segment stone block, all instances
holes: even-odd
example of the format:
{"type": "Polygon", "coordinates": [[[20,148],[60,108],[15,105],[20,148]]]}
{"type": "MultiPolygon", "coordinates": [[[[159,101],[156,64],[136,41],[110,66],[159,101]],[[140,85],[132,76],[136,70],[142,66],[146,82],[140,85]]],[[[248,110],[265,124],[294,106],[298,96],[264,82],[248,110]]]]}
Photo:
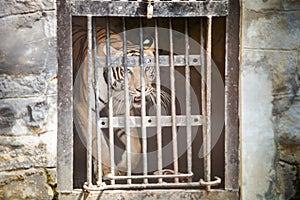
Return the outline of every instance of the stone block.
{"type": "Polygon", "coordinates": [[[26,13],[31,13],[44,10],[54,10],[55,8],[55,1],[51,0],[12,0],[10,1],[0,1],[0,17],[3,17],[11,15],[16,15],[26,13]]]}
{"type": "Polygon", "coordinates": [[[291,49],[295,49],[299,48],[300,16],[300,12],[273,12],[261,13],[248,10],[244,10],[244,16],[242,26],[242,30],[243,44],[244,48],[267,49],[285,49],[283,50],[291,49]]]}
{"type": "Polygon", "coordinates": [[[0,97],[1,99],[6,98],[13,98],[28,97],[44,95],[56,94],[57,92],[57,81],[56,74],[52,74],[51,72],[48,74],[42,73],[38,75],[33,74],[25,76],[1,74],[0,77],[0,97]]]}
{"type": "Polygon", "coordinates": [[[283,1],[281,0],[254,0],[250,1],[246,0],[243,0],[243,9],[250,10],[258,11],[275,10],[282,10],[283,8],[283,1]]]}
{"type": "Polygon", "coordinates": [[[280,161],[277,165],[277,172],[278,182],[282,184],[279,185],[283,188],[279,188],[283,196],[283,199],[297,199],[299,198],[294,198],[297,192],[297,189],[299,192],[299,185],[295,184],[297,183],[297,166],[288,164],[289,163],[282,162],[280,161]]]}
{"type": "Polygon", "coordinates": [[[289,108],[293,101],[297,93],[298,88],[297,79],[298,66],[297,59],[298,51],[285,51],[253,50],[249,49],[247,50],[243,50],[242,59],[242,71],[249,68],[255,70],[262,68],[269,78],[271,82],[272,86],[272,94],[274,98],[273,102],[273,114],[277,114],[281,113],[289,108]]]}
{"type": "Polygon", "coordinates": [[[56,15],[54,11],[50,11],[48,12],[40,12],[15,16],[0,18],[0,27],[6,27],[0,30],[1,45],[0,46],[0,74],[5,74],[17,76],[22,76],[30,74],[40,75],[43,74],[47,77],[46,80],[55,75],[57,71],[56,39],[56,15]]]}
{"type": "Polygon", "coordinates": [[[0,131],[0,135],[12,136],[25,135],[39,135],[51,131],[57,131],[57,118],[56,103],[57,99],[56,96],[45,96],[43,97],[20,98],[10,99],[4,99],[0,100],[0,112],[0,131]]]}
{"type": "Polygon", "coordinates": [[[285,10],[300,10],[300,1],[298,0],[284,0],[284,6],[285,10]]]}
{"type": "Polygon", "coordinates": [[[20,136],[16,137],[10,136],[0,136],[0,171],[7,170],[15,170],[33,167],[56,167],[56,132],[49,132],[39,136],[20,136]]]}
{"type": "Polygon", "coordinates": [[[32,200],[52,200],[54,195],[53,190],[47,182],[47,175],[43,169],[27,169],[29,170],[24,170],[9,172],[0,172],[0,199],[3,200],[29,199],[32,200]]]}

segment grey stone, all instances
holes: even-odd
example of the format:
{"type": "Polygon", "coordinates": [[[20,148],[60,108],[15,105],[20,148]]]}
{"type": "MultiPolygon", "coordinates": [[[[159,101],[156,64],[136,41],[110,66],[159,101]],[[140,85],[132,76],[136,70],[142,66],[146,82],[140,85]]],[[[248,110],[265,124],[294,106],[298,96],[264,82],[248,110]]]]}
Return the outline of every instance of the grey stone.
{"type": "Polygon", "coordinates": [[[3,200],[29,199],[34,200],[52,200],[54,195],[52,188],[48,185],[47,181],[47,177],[43,169],[27,169],[29,170],[24,170],[8,172],[0,172],[0,199],[3,200]]]}
{"type": "Polygon", "coordinates": [[[0,130],[0,135],[12,136],[23,135],[39,135],[51,131],[57,131],[57,118],[56,103],[57,99],[56,96],[46,96],[44,97],[18,98],[10,99],[4,99],[0,100],[0,105],[5,105],[15,110],[14,116],[11,120],[13,125],[10,126],[9,129],[4,129],[0,130]]]}
{"type": "Polygon", "coordinates": [[[276,10],[282,10],[283,8],[283,1],[281,0],[254,0],[250,1],[246,0],[243,0],[243,9],[258,11],[276,10]]]}
{"type": "Polygon", "coordinates": [[[296,9],[300,10],[300,1],[296,0],[284,0],[284,6],[285,10],[298,10],[296,9]]]}
{"type": "Polygon", "coordinates": [[[0,136],[0,171],[7,170],[15,170],[34,167],[56,167],[56,142],[52,139],[57,137],[55,132],[48,132],[50,133],[45,133],[39,136],[16,136],[18,137],[10,136],[0,136]]]}
{"type": "Polygon", "coordinates": [[[297,93],[298,89],[297,77],[298,67],[297,59],[298,51],[271,51],[253,50],[249,49],[247,50],[243,50],[242,58],[242,70],[247,69],[254,69],[254,70],[262,68],[269,77],[272,84],[273,104],[273,114],[278,114],[283,112],[287,110],[293,102],[297,93]]]}
{"type": "Polygon", "coordinates": [[[279,189],[282,194],[283,194],[285,200],[286,199],[293,199],[299,189],[299,185],[296,184],[297,180],[297,167],[293,165],[289,165],[288,163],[283,162],[279,162],[277,165],[277,174],[278,180],[276,180],[280,183],[280,187],[279,189]]]}
{"type": "Polygon", "coordinates": [[[11,105],[7,104],[0,104],[0,133],[3,132],[7,132],[14,126],[16,121],[15,118],[15,111],[11,105]]]}
{"type": "Polygon", "coordinates": [[[0,17],[3,17],[13,15],[17,15],[19,14],[30,13],[45,10],[54,10],[55,8],[55,1],[51,0],[34,0],[30,1],[26,0],[9,0],[11,1],[3,0],[5,1],[0,1],[0,17]]]}
{"type": "Polygon", "coordinates": [[[4,18],[0,18],[0,26],[5,28],[0,31],[1,44],[0,47],[0,74],[19,75],[46,74],[47,77],[50,72],[53,77],[57,70],[56,41],[56,18],[55,12],[51,11],[52,12],[25,14],[27,15],[13,16],[4,18]]]}
{"type": "Polygon", "coordinates": [[[243,22],[243,30],[242,34],[243,40],[243,46],[247,48],[266,49],[279,49],[296,49],[299,47],[300,17],[300,12],[297,11],[293,12],[274,12],[260,13],[253,11],[245,10],[243,22]]]}

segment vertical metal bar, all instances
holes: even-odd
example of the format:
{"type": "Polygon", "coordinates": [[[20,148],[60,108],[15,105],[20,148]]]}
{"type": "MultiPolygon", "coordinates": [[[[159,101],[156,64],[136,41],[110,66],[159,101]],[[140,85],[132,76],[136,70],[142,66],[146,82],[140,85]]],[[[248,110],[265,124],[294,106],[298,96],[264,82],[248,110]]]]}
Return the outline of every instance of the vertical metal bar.
{"type": "MultiPolygon", "coordinates": [[[[204,145],[205,143],[204,154],[204,162],[205,168],[204,166],[205,174],[205,181],[210,181],[211,179],[211,113],[212,109],[211,100],[211,93],[212,85],[211,87],[212,63],[211,53],[212,43],[212,16],[208,16],[207,19],[208,19],[207,24],[207,30],[206,61],[206,85],[207,83],[206,92],[206,110],[207,114],[206,133],[205,137],[203,137],[204,145]]],[[[207,185],[207,190],[211,189],[211,185],[207,185]]]]}
{"type": "Polygon", "coordinates": [[[87,131],[88,135],[87,140],[87,180],[88,186],[92,186],[92,107],[91,103],[92,99],[92,79],[91,81],[92,75],[92,64],[93,66],[92,59],[92,18],[89,14],[87,17],[87,32],[88,56],[87,65],[88,63],[88,71],[87,75],[88,83],[88,108],[87,112],[88,116],[88,124],[87,131]]]}
{"type": "MultiPolygon", "coordinates": [[[[108,72],[108,78],[107,76],[108,84],[108,95],[109,115],[109,119],[108,123],[109,127],[109,138],[110,158],[110,163],[111,175],[114,176],[115,174],[114,152],[114,141],[113,122],[113,106],[112,87],[112,77],[111,75],[112,71],[110,49],[110,32],[109,17],[106,17],[106,63],[107,68],[108,72]]],[[[112,180],[110,181],[112,185],[115,184],[115,180],[112,180]]]]}
{"type": "MultiPolygon", "coordinates": [[[[158,162],[158,174],[161,175],[162,173],[162,133],[161,128],[162,130],[161,123],[161,84],[160,77],[159,58],[158,38],[158,21],[156,17],[155,19],[155,57],[156,77],[156,103],[157,107],[156,111],[157,121],[157,144],[158,152],[157,150],[158,162]]],[[[159,183],[162,183],[164,179],[160,178],[158,180],[159,183]]]]}
{"type": "MultiPolygon", "coordinates": [[[[130,114],[129,95],[128,85],[129,85],[128,77],[128,73],[127,54],[127,46],[126,27],[126,22],[124,17],[122,18],[123,34],[123,61],[125,80],[124,82],[125,88],[125,127],[126,139],[127,167],[127,175],[130,176],[131,176],[131,149],[130,130],[130,125],[129,118],[130,114]]],[[[130,184],[132,183],[131,179],[127,179],[127,183],[130,184]]]]}
{"type": "MultiPolygon", "coordinates": [[[[174,168],[174,172],[177,176],[178,172],[178,155],[177,138],[176,119],[176,114],[175,95],[175,74],[174,61],[173,39],[173,35],[172,18],[169,18],[169,27],[170,47],[170,75],[171,95],[171,108],[172,128],[172,132],[173,152],[173,158],[174,168]]],[[[179,183],[179,179],[178,178],[174,178],[174,182],[177,183],[179,183]]]]}
{"type": "Polygon", "coordinates": [[[101,144],[102,132],[101,132],[99,127],[97,121],[100,117],[99,103],[99,96],[98,79],[99,75],[98,70],[98,68],[96,64],[97,50],[97,38],[96,21],[94,17],[92,26],[93,32],[93,50],[94,56],[93,55],[94,66],[94,83],[95,99],[95,103],[96,117],[95,121],[96,135],[97,155],[97,162],[98,166],[93,166],[98,168],[97,172],[98,170],[97,180],[97,184],[101,184],[102,182],[102,153],[101,148],[102,148],[101,144]]]}
{"type": "MultiPolygon", "coordinates": [[[[185,18],[185,80],[186,100],[186,124],[187,144],[187,170],[189,174],[192,173],[192,157],[191,132],[191,109],[190,82],[190,75],[189,56],[189,43],[188,24],[188,20],[189,19],[185,18]]],[[[191,182],[192,180],[190,177],[188,181],[191,182]]]]}
{"type": "MultiPolygon", "coordinates": [[[[144,56],[143,37],[143,31],[142,18],[140,18],[140,60],[141,68],[140,66],[141,74],[140,82],[141,81],[141,105],[141,113],[142,121],[141,119],[142,135],[142,145],[143,165],[143,174],[146,175],[147,175],[147,169],[148,165],[147,158],[147,142],[146,123],[146,110],[145,93],[145,89],[144,70],[145,66],[144,65],[144,56]]],[[[143,179],[144,183],[148,183],[148,179],[143,179]]]]}
{"type": "Polygon", "coordinates": [[[64,0],[60,0],[57,4],[58,5],[57,10],[58,17],[57,20],[58,31],[57,35],[58,57],[58,96],[57,94],[58,101],[57,114],[58,120],[57,147],[57,180],[58,184],[57,189],[59,193],[71,193],[73,189],[73,152],[73,115],[73,77],[72,54],[72,18],[71,18],[69,1],[64,0]]]}
{"type": "Polygon", "coordinates": [[[239,28],[239,0],[233,0],[229,2],[229,14],[226,20],[226,43],[225,66],[225,189],[232,190],[239,190],[239,136],[238,99],[238,95],[239,88],[238,84],[239,78],[239,28]]]}
{"type": "MultiPolygon", "coordinates": [[[[201,96],[202,116],[206,117],[207,113],[206,115],[206,64],[205,47],[204,28],[204,20],[202,17],[200,20],[200,40],[201,48],[200,46],[201,65],[201,96]]],[[[203,150],[203,155],[201,156],[205,156],[205,140],[207,131],[207,122],[204,122],[202,126],[203,145],[202,146],[204,147],[203,150]]],[[[203,164],[205,165],[205,163],[203,164]]],[[[203,167],[205,168],[205,166],[203,167]]]]}

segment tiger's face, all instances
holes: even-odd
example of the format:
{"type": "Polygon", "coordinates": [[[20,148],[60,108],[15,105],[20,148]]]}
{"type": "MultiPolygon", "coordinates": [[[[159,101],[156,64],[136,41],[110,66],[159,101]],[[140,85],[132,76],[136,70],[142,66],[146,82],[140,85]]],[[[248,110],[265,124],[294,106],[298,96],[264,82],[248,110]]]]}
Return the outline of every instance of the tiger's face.
{"type": "MultiPolygon", "coordinates": [[[[153,104],[155,101],[155,90],[153,87],[153,83],[155,79],[155,70],[154,66],[147,65],[147,60],[146,60],[143,73],[141,73],[142,68],[139,66],[128,67],[127,70],[129,97],[130,105],[135,108],[141,108],[142,92],[142,79],[141,74],[143,74],[146,101],[151,101],[153,104]]],[[[112,95],[115,100],[114,103],[117,109],[122,109],[119,107],[123,107],[125,96],[124,89],[125,91],[125,69],[123,65],[118,67],[112,67],[111,74],[111,79],[112,95]]],[[[147,38],[144,42],[144,56],[154,56],[154,48],[153,41],[147,38]]],[[[140,57],[139,46],[137,45],[127,45],[128,49],[127,50],[127,57],[135,56],[140,57]]],[[[111,56],[123,56],[122,48],[118,49],[111,47],[110,52],[111,50],[111,56]]],[[[104,71],[104,76],[107,82],[108,70],[107,67],[104,71]]],[[[106,47],[104,44],[103,49],[104,54],[106,54],[106,47]]]]}

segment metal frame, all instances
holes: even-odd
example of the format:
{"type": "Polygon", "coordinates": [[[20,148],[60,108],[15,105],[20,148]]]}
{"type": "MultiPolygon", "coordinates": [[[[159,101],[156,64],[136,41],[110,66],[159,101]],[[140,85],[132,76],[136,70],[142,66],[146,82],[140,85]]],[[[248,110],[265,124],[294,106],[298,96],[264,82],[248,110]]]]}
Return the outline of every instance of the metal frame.
{"type": "MultiPolygon", "coordinates": [[[[72,16],[84,14],[91,23],[91,15],[100,16],[146,16],[146,3],[140,2],[120,2],[78,1],[72,2],[65,0],[57,1],[58,15],[58,61],[59,65],[58,74],[58,129],[57,154],[58,192],[62,198],[66,195],[71,194],[78,197],[79,193],[73,190],[73,123],[73,83],[71,41],[71,24],[72,16]]],[[[238,197],[239,184],[239,146],[238,111],[238,86],[239,64],[238,58],[239,46],[239,0],[232,0],[228,1],[203,1],[179,3],[180,2],[156,2],[154,5],[154,17],[208,16],[208,30],[206,51],[211,53],[209,41],[211,41],[211,16],[227,16],[226,27],[226,50],[225,83],[225,191],[235,191],[235,196],[238,197]],[[171,9],[170,4],[177,5],[171,9]],[[187,11],[189,15],[184,15],[187,11]]],[[[177,183],[180,176],[174,163],[175,175],[168,175],[175,178],[175,183],[164,186],[162,179],[164,176],[157,175],[159,184],[147,184],[147,179],[152,177],[146,174],[138,178],[144,178],[144,184],[135,185],[131,184],[131,187],[121,186],[111,188],[117,189],[138,188],[138,189],[149,188],[200,188],[204,186],[209,190],[211,184],[204,184],[211,181],[210,168],[210,158],[206,156],[205,167],[205,180],[202,185],[193,183],[177,183]]],[[[206,116],[210,115],[211,106],[209,102],[211,89],[209,84],[210,80],[210,63],[205,63],[207,68],[203,69],[207,75],[206,80],[208,84],[206,90],[201,90],[208,100],[206,106],[206,116]]],[[[209,142],[210,134],[210,122],[203,123],[204,119],[200,116],[190,116],[200,120],[197,125],[201,123],[205,131],[203,136],[209,142]]],[[[111,136],[113,127],[114,121],[120,121],[124,122],[124,119],[112,118],[112,110],[110,110],[109,118],[114,120],[108,120],[111,136]]],[[[140,123],[142,127],[148,119],[144,113],[140,119],[136,119],[136,125],[140,123]]],[[[161,118],[157,117],[152,119],[152,126],[161,127],[161,118]]],[[[172,67],[176,66],[176,56],[173,61],[172,49],[171,47],[170,60],[166,59],[172,67]]],[[[158,142],[158,154],[161,154],[161,131],[157,133],[158,142]]],[[[162,56],[156,55],[156,68],[163,66],[158,61],[164,60],[162,56]]],[[[188,59],[182,64],[188,66],[192,59],[187,50],[185,55],[188,59]]],[[[126,116],[124,126],[128,130],[132,121],[126,116]]],[[[181,120],[182,124],[188,127],[192,126],[191,122],[187,121],[181,120]]],[[[171,121],[177,121],[176,113],[171,115],[171,121]]],[[[105,60],[110,64],[110,57],[108,52],[105,60]]],[[[158,165],[159,173],[161,175],[162,166],[158,165]]],[[[91,185],[91,177],[88,176],[88,185],[91,185]]],[[[114,185],[114,173],[110,182],[114,185]]],[[[210,148],[208,142],[205,147],[206,151],[210,148]]],[[[191,169],[188,174],[182,176],[190,177],[191,169]]],[[[91,54],[91,44],[89,44],[89,54],[91,54]]],[[[172,123],[173,128],[176,130],[176,124],[172,123]]],[[[123,61],[126,69],[127,65],[127,61],[123,61]]],[[[142,52],[141,61],[145,59],[142,52]]],[[[157,78],[157,85],[161,81],[157,78]]],[[[122,179],[128,177],[123,177],[115,176],[122,179]]],[[[107,27],[109,30],[109,24],[107,20],[107,27]]],[[[125,144],[130,148],[130,143],[125,144]]],[[[205,59],[199,59],[202,63],[205,59]]],[[[174,97],[171,97],[171,101],[174,101],[174,97]]],[[[158,107],[161,103],[158,99],[158,107]]],[[[188,67],[185,73],[188,74],[188,67]]],[[[170,20],[170,26],[172,26],[171,19],[170,20]]],[[[129,112],[125,115],[129,117],[129,112]]],[[[112,172],[114,171],[112,162],[112,172]]],[[[216,192],[220,190],[211,190],[216,192]]],[[[90,34],[92,27],[90,26],[90,34]]],[[[203,58],[203,54],[199,55],[203,58]]],[[[132,182],[128,181],[128,185],[132,182]]],[[[106,189],[110,189],[109,185],[106,189]]]]}

